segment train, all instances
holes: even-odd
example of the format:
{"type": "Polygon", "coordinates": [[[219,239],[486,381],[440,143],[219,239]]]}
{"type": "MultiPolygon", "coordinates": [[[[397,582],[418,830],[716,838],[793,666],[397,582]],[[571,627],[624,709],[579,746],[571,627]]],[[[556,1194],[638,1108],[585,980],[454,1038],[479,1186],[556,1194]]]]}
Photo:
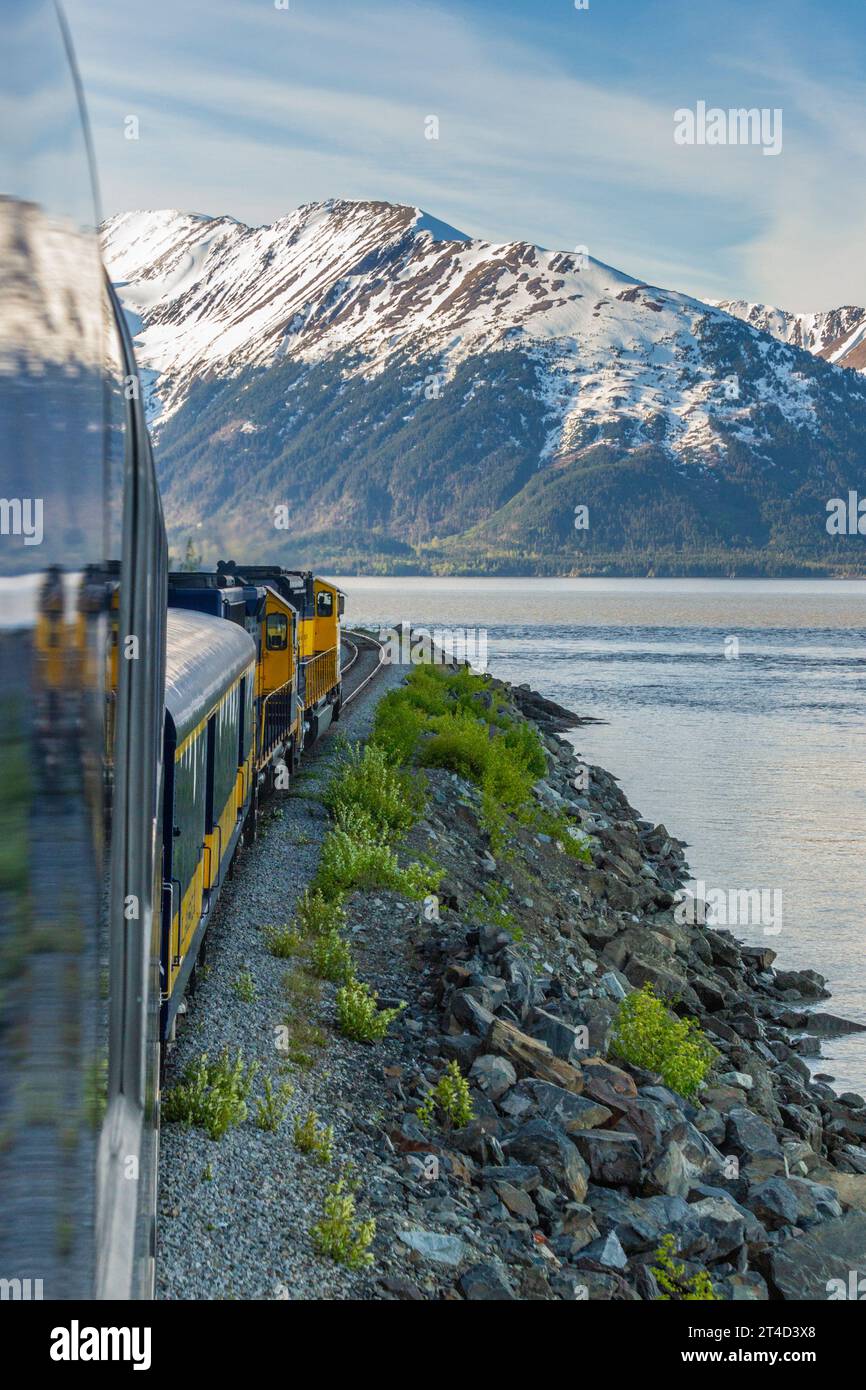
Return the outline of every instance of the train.
{"type": "Polygon", "coordinates": [[[0,216],[0,431],[0,965],[0,1289],[4,1298],[129,1299],[153,1296],[157,1246],[156,1209],[161,1063],[195,972],[219,896],[242,844],[255,840],[263,798],[289,785],[304,751],[340,717],[342,705],[341,633],[345,596],[325,578],[289,567],[221,561],[214,572],[173,571],[129,325],[100,259],[98,197],[86,114],[66,22],[54,0],[13,0],[0,15],[0,51],[5,91],[15,95],[17,121],[5,131],[0,216]]]}

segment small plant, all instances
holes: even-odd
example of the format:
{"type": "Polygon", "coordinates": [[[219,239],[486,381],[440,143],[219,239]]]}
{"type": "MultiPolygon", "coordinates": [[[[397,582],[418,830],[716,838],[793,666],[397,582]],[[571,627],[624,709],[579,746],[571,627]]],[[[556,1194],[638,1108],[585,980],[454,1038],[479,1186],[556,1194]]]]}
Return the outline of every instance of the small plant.
{"type": "Polygon", "coordinates": [[[265,940],[267,948],[272,955],[278,958],[286,959],[294,957],[302,952],[304,945],[303,937],[300,932],[287,926],[270,926],[265,929],[265,940]]]}
{"type": "Polygon", "coordinates": [[[313,1155],[320,1164],[327,1165],[332,1161],[334,1136],[333,1126],[319,1126],[316,1112],[311,1109],[303,1121],[296,1119],[294,1123],[294,1144],[299,1151],[313,1155]]]}
{"type": "Polygon", "coordinates": [[[209,1063],[207,1054],[203,1054],[199,1061],[187,1067],[182,1082],[165,1093],[162,1100],[162,1118],[168,1123],[175,1122],[204,1129],[212,1140],[219,1140],[232,1125],[241,1124],[247,1117],[246,1101],[258,1068],[256,1063],[245,1066],[242,1052],[238,1051],[232,1063],[225,1048],[217,1062],[209,1063]]]}
{"type": "Polygon", "coordinates": [[[353,1270],[362,1269],[372,1264],[373,1258],[368,1248],[374,1239],[376,1224],[373,1219],[357,1222],[355,1197],[351,1190],[346,1190],[346,1181],[342,1178],[329,1187],[324,1203],[322,1219],[312,1228],[311,1233],[314,1247],[317,1252],[353,1270]]]}
{"type": "Polygon", "coordinates": [[[345,1036],[355,1041],[366,1042],[379,1041],[384,1038],[391,1024],[406,1006],[402,1003],[397,1007],[379,1010],[377,993],[353,977],[337,992],[336,999],[337,1018],[340,1030],[345,1036]]]}
{"type": "Polygon", "coordinates": [[[355,809],[347,813],[325,839],[315,881],[318,891],[329,899],[339,898],[346,892],[359,888],[384,888],[399,892],[411,899],[420,900],[439,886],[443,871],[415,863],[401,870],[393,849],[378,837],[372,824],[364,812],[355,809]]]}
{"type": "Polygon", "coordinates": [[[663,1236],[660,1246],[655,1253],[656,1264],[650,1266],[660,1290],[657,1301],[720,1301],[720,1296],[716,1293],[707,1270],[703,1269],[691,1276],[687,1276],[684,1264],[676,1259],[676,1247],[674,1234],[668,1233],[663,1236]]]}
{"type": "Polygon", "coordinates": [[[319,978],[343,985],[354,976],[354,969],[350,944],[336,933],[317,937],[313,942],[310,961],[311,967],[319,978]]]}
{"type": "Polygon", "coordinates": [[[373,743],[367,745],[355,744],[345,749],[338,771],[328,784],[323,799],[338,822],[343,822],[350,811],[359,810],[363,813],[376,835],[386,840],[397,840],[409,830],[423,809],[423,790],[413,776],[395,766],[381,746],[373,743]]]}
{"type": "Polygon", "coordinates": [[[660,1074],[666,1085],[686,1097],[692,1096],[700,1089],[718,1054],[705,1036],[696,1020],[689,1018],[681,1019],[670,1013],[651,985],[647,984],[639,991],[630,992],[619,1004],[610,1046],[626,1062],[660,1074]]]}
{"type": "Polygon", "coordinates": [[[263,1098],[256,1099],[256,1123],[260,1129],[271,1132],[277,1131],[285,1116],[289,1100],[294,1092],[291,1083],[285,1082],[275,1089],[269,1077],[265,1076],[263,1080],[263,1098]]]}
{"type": "Polygon", "coordinates": [[[202,1181],[212,1182],[214,1175],[212,1166],[209,1161],[206,1165],[202,1175],[202,1181]]]}
{"type": "Polygon", "coordinates": [[[233,983],[234,990],[242,1000],[247,1003],[254,1003],[256,996],[256,990],[254,981],[251,973],[248,968],[238,974],[233,983]]]}
{"type": "Polygon", "coordinates": [[[295,912],[295,920],[301,933],[308,937],[338,933],[345,929],[346,923],[345,913],[338,899],[326,898],[321,891],[307,888],[299,899],[295,912]]]}
{"type": "Polygon", "coordinates": [[[438,1111],[443,1121],[449,1128],[460,1128],[469,1123],[474,1117],[474,1112],[467,1080],[462,1074],[456,1060],[452,1060],[434,1088],[430,1091],[416,1112],[418,1118],[425,1127],[431,1126],[438,1111]]]}

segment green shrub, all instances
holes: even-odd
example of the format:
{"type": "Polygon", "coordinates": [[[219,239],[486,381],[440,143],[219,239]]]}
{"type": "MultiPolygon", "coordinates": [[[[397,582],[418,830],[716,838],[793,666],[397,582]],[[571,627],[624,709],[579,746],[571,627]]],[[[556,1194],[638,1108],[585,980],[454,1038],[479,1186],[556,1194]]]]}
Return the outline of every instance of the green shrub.
{"type": "Polygon", "coordinates": [[[423,793],[416,779],[390,762],[384,749],[376,744],[354,744],[347,749],[336,774],[329,782],[323,798],[337,821],[344,823],[351,812],[360,811],[376,836],[390,841],[400,838],[409,830],[423,810],[423,793]]]}
{"type": "Polygon", "coordinates": [[[284,1082],[275,1090],[269,1077],[265,1076],[263,1080],[263,1098],[256,1099],[256,1123],[259,1128],[266,1131],[276,1132],[285,1116],[289,1100],[294,1092],[291,1083],[284,1082]]]}
{"type": "Polygon", "coordinates": [[[333,1126],[319,1126],[316,1112],[311,1109],[303,1121],[296,1119],[294,1123],[294,1146],[301,1152],[314,1156],[317,1162],[324,1166],[332,1162],[334,1135],[333,1126]]]}
{"type": "Polygon", "coordinates": [[[375,1221],[371,1219],[356,1223],[356,1202],[352,1192],[346,1190],[346,1182],[342,1178],[329,1187],[324,1203],[323,1216],[310,1232],[316,1252],[352,1269],[362,1269],[372,1264],[373,1258],[368,1248],[374,1239],[376,1227],[375,1221]]]}
{"type": "Polygon", "coordinates": [[[681,1019],[670,1013],[649,983],[642,990],[630,992],[619,1004],[611,1041],[612,1050],[628,1063],[660,1074],[666,1085],[686,1097],[694,1095],[703,1083],[718,1054],[693,1018],[681,1019]]]}
{"type": "Polygon", "coordinates": [[[207,1053],[186,1069],[182,1082],[165,1092],[161,1105],[162,1119],[168,1123],[175,1122],[204,1129],[212,1140],[219,1140],[231,1126],[243,1123],[247,1116],[246,1101],[258,1068],[256,1063],[245,1066],[242,1053],[238,1051],[233,1062],[229,1061],[228,1052],[226,1048],[216,1063],[209,1063],[207,1053]]]}
{"type": "Polygon", "coordinates": [[[656,1264],[650,1267],[660,1289],[657,1301],[720,1301],[720,1296],[716,1293],[708,1272],[704,1269],[687,1277],[684,1264],[675,1260],[676,1248],[674,1234],[665,1234],[655,1254],[656,1264]]]}
{"type": "Polygon", "coordinates": [[[302,952],[304,943],[300,931],[286,926],[270,926],[265,929],[265,940],[267,948],[272,955],[278,958],[287,959],[296,956],[302,952]]]}
{"type": "Polygon", "coordinates": [[[416,901],[437,889],[443,875],[441,870],[415,863],[402,870],[390,845],[378,838],[365,813],[356,810],[348,813],[326,838],[314,883],[318,892],[330,900],[354,889],[384,888],[395,890],[416,901]]]}
{"type": "Polygon", "coordinates": [[[335,933],[316,937],[313,942],[310,960],[311,967],[319,978],[341,984],[346,982],[353,977],[354,972],[352,954],[349,942],[335,933]]]}
{"type": "Polygon", "coordinates": [[[248,968],[236,975],[233,985],[234,990],[244,1002],[251,1003],[255,1001],[256,995],[255,984],[251,973],[248,968]]]}
{"type": "Polygon", "coordinates": [[[445,1124],[452,1128],[459,1128],[469,1123],[475,1117],[467,1080],[462,1074],[456,1060],[452,1060],[434,1088],[429,1093],[416,1112],[418,1119],[426,1126],[432,1124],[437,1112],[445,1124]]]}
{"type": "Polygon", "coordinates": [[[300,897],[295,912],[295,919],[301,932],[306,936],[330,935],[342,932],[346,926],[345,912],[339,900],[332,897],[328,898],[319,890],[308,887],[300,897]]]}
{"type": "Polygon", "coordinates": [[[380,1009],[378,1005],[378,995],[367,985],[353,978],[338,991],[336,997],[337,1020],[341,1032],[353,1041],[368,1042],[379,1041],[384,1038],[391,1024],[405,1008],[404,1004],[388,1009],[380,1009]]]}
{"type": "Polygon", "coordinates": [[[386,757],[397,766],[411,761],[425,722],[424,714],[405,698],[403,690],[390,691],[378,705],[375,718],[372,743],[383,750],[386,757]]]}

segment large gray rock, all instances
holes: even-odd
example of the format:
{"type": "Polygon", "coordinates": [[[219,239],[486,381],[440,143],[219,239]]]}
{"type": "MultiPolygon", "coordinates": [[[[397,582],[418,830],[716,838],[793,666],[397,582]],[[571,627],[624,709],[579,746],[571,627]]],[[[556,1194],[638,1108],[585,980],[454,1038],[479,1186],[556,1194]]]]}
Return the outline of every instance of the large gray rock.
{"type": "Polygon", "coordinates": [[[590,1172],[574,1144],[562,1131],[543,1119],[535,1119],[526,1123],[503,1146],[509,1158],[538,1167],[546,1184],[562,1191],[577,1202],[582,1202],[586,1194],[590,1172]]]}
{"type": "Polygon", "coordinates": [[[838,1300],[851,1296],[851,1273],[862,1277],[866,1269],[866,1213],[851,1211],[841,1217],[830,1220],[799,1236],[791,1236],[769,1254],[767,1275],[771,1290],[776,1296],[786,1300],[838,1300]]]}
{"type": "Polygon", "coordinates": [[[475,1059],[470,1070],[470,1079],[491,1101],[498,1101],[517,1081],[517,1073],[512,1064],[505,1058],[490,1054],[483,1054],[475,1059]]]}
{"type": "Polygon", "coordinates": [[[468,1252],[468,1248],[463,1240],[455,1236],[418,1229],[399,1232],[399,1239],[417,1254],[435,1263],[455,1267],[459,1265],[468,1252]]]}
{"type": "Polygon", "coordinates": [[[702,1254],[707,1261],[713,1261],[732,1254],[745,1243],[745,1219],[735,1204],[724,1197],[709,1197],[692,1204],[690,1208],[690,1215],[706,1238],[706,1244],[702,1254]]]}
{"type": "Polygon", "coordinates": [[[515,1301],[515,1296],[508,1281],[507,1272],[502,1264],[492,1261],[473,1266],[462,1274],[458,1282],[458,1286],[464,1298],[470,1301],[515,1301]]]}
{"type": "Polygon", "coordinates": [[[727,1113],[727,1142],[736,1152],[745,1157],[769,1156],[782,1157],[783,1153],[780,1143],[769,1124],[748,1108],[734,1108],[727,1113]]]}
{"type": "Polygon", "coordinates": [[[535,1079],[525,1079],[517,1085],[501,1108],[516,1119],[527,1118],[526,1110],[545,1118],[568,1134],[603,1126],[612,1118],[611,1110],[597,1101],[585,1096],[579,1096],[551,1083],[535,1079]]]}
{"type": "Polygon", "coordinates": [[[580,1057],[588,1053],[588,1029],[583,1034],[574,1026],[544,1010],[532,1009],[527,1016],[526,1027],[531,1036],[547,1045],[555,1057],[559,1058],[569,1063],[576,1063],[580,1057]]]}
{"type": "Polygon", "coordinates": [[[636,1187],[640,1184],[643,1162],[643,1156],[639,1139],[633,1134],[610,1130],[606,1131],[587,1131],[575,1134],[573,1138],[579,1152],[588,1164],[593,1181],[602,1185],[636,1187]]]}

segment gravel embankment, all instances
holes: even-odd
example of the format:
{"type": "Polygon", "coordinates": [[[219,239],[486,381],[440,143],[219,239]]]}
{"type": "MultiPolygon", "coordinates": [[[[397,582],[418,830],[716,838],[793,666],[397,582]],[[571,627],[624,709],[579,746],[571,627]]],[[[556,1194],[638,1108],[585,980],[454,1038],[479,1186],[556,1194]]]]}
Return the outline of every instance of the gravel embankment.
{"type": "MultiPolygon", "coordinates": [[[[328,774],[336,740],[330,734],[303,764],[310,776],[299,781],[299,795],[276,798],[257,843],[240,855],[233,879],[225,884],[208,938],[207,967],[178,1030],[178,1041],[167,1062],[166,1085],[170,1087],[203,1052],[214,1058],[226,1047],[260,1063],[247,1121],[215,1143],[199,1130],[164,1124],[161,1139],[157,1295],[168,1299],[334,1299],[370,1296],[371,1275],[352,1273],[314,1254],[308,1232],[320,1214],[326,1187],[350,1161],[359,1180],[359,1214],[364,1215],[364,1156],[348,1140],[351,1108],[366,1096],[373,1111],[392,1041],[371,1051],[340,1038],[332,1025],[334,987],[324,983],[318,1020],[327,1034],[327,1047],[313,1050],[316,1060],[310,1068],[287,1065],[276,1047],[276,1031],[291,1011],[284,982],[294,962],[275,958],[266,949],[263,927],[290,921],[296,900],[315,872],[328,818],[317,796],[328,774]],[[292,1136],[294,1116],[304,1119],[311,1108],[335,1128],[335,1159],[327,1169],[295,1150],[292,1136]],[[254,1101],[266,1073],[275,1083],[290,1079],[294,1091],[280,1129],[272,1134],[256,1127],[254,1101]],[[234,986],[239,974],[249,970],[255,985],[255,1001],[246,1003],[234,986]]],[[[377,699],[404,674],[395,668],[385,671],[335,728],[354,740],[369,735],[377,699]]]]}

